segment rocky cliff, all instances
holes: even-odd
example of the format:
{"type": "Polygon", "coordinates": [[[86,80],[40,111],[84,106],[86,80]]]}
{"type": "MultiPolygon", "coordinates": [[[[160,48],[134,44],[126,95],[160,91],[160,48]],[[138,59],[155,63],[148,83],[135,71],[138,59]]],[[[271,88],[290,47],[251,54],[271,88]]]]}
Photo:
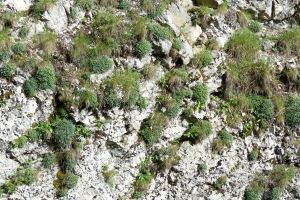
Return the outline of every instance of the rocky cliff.
{"type": "Polygon", "coordinates": [[[217,200],[300,199],[300,140],[299,57],[300,53],[299,0],[265,0],[181,0],[130,1],[120,0],[0,0],[0,199],[83,199],[155,199],[202,199],[217,200]]]}

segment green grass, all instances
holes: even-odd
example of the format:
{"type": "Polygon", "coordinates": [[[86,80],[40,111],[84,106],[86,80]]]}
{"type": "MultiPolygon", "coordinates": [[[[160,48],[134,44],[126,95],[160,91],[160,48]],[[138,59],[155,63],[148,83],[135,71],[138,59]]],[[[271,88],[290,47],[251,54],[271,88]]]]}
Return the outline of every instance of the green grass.
{"type": "Polygon", "coordinates": [[[150,32],[151,32],[153,36],[156,40],[160,40],[169,39],[170,36],[169,31],[168,29],[163,27],[159,24],[148,24],[148,28],[150,32]]]}
{"type": "Polygon", "coordinates": [[[54,162],[56,162],[56,158],[57,160],[56,154],[51,154],[45,157],[44,158],[42,162],[44,167],[47,168],[51,168],[54,162]]]}
{"type": "Polygon", "coordinates": [[[15,44],[12,49],[13,49],[13,52],[18,55],[24,54],[22,53],[26,50],[26,46],[23,42],[19,42],[15,44]]]}
{"type": "Polygon", "coordinates": [[[82,108],[84,104],[87,107],[94,108],[98,106],[97,95],[96,93],[92,92],[82,89],[83,90],[78,90],[75,92],[75,96],[77,97],[76,101],[77,105],[78,105],[82,108]]]}
{"type": "Polygon", "coordinates": [[[209,136],[212,132],[212,126],[210,122],[209,121],[201,120],[203,121],[199,121],[193,124],[189,130],[184,136],[185,137],[188,139],[195,140],[193,141],[199,142],[203,140],[209,136]]]}
{"type": "Polygon", "coordinates": [[[225,47],[226,48],[229,55],[234,58],[241,59],[253,59],[257,57],[258,53],[261,48],[261,43],[258,36],[246,29],[237,33],[236,33],[232,36],[228,42],[225,47]]]}
{"type": "Polygon", "coordinates": [[[285,118],[286,122],[289,126],[296,126],[300,125],[300,98],[296,97],[290,97],[290,99],[288,101],[286,110],[285,114],[285,118]]]}
{"type": "Polygon", "coordinates": [[[292,54],[300,55],[300,31],[299,27],[295,27],[286,31],[280,35],[278,43],[278,46],[279,50],[283,52],[288,56],[292,54]]]}
{"type": "Polygon", "coordinates": [[[66,148],[69,146],[70,146],[75,130],[75,126],[71,121],[64,119],[63,120],[59,120],[56,125],[53,133],[54,139],[59,148],[66,148]]]}
{"type": "Polygon", "coordinates": [[[198,103],[199,104],[203,106],[205,105],[208,99],[209,94],[209,90],[207,86],[208,85],[197,84],[193,89],[193,94],[192,99],[198,103]]]}
{"type": "Polygon", "coordinates": [[[1,76],[5,77],[9,77],[13,75],[14,75],[16,66],[14,63],[8,63],[6,64],[1,68],[0,69],[1,76]]]}
{"type": "Polygon", "coordinates": [[[76,5],[79,7],[86,9],[88,11],[92,9],[93,7],[94,9],[94,1],[92,0],[75,0],[76,5]]]}
{"type": "Polygon", "coordinates": [[[253,33],[257,33],[262,31],[263,27],[263,26],[260,22],[256,21],[252,22],[249,26],[249,28],[253,33]]]}
{"type": "Polygon", "coordinates": [[[213,62],[213,58],[211,52],[212,51],[206,50],[200,52],[193,58],[192,63],[197,66],[200,67],[206,66],[212,63],[213,62]]]}
{"type": "Polygon", "coordinates": [[[136,53],[137,57],[142,58],[144,57],[151,52],[152,48],[152,44],[148,41],[147,40],[143,40],[139,42],[138,42],[135,48],[135,55],[136,53]]]}
{"type": "Polygon", "coordinates": [[[24,38],[26,38],[29,34],[30,31],[29,28],[25,27],[22,27],[19,32],[19,37],[24,38]]]}
{"type": "Polygon", "coordinates": [[[114,64],[113,61],[113,60],[106,56],[98,56],[100,57],[93,58],[89,60],[89,65],[93,73],[99,73],[97,74],[103,73],[107,71],[112,68],[114,64]]]}
{"type": "Polygon", "coordinates": [[[173,42],[173,48],[177,50],[178,51],[180,51],[182,48],[182,43],[180,39],[179,38],[175,38],[173,42]]]}

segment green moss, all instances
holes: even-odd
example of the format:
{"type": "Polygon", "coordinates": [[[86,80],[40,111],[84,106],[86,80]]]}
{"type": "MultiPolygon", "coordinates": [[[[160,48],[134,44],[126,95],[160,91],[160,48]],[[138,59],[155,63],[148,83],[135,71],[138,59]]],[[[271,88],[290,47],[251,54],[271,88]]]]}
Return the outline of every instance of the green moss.
{"type": "Polygon", "coordinates": [[[108,58],[110,57],[104,56],[99,56],[101,57],[97,57],[89,60],[89,64],[92,72],[97,73],[103,73],[107,71],[112,68],[114,63],[113,63],[112,59],[108,58]]]}
{"type": "Polygon", "coordinates": [[[157,40],[169,39],[170,36],[169,31],[168,29],[163,27],[159,24],[149,24],[148,27],[149,31],[152,33],[153,37],[157,40]]]}
{"type": "Polygon", "coordinates": [[[152,48],[152,46],[150,42],[146,40],[141,40],[143,41],[138,42],[135,48],[135,53],[139,58],[143,58],[144,57],[151,52],[152,48]]]}

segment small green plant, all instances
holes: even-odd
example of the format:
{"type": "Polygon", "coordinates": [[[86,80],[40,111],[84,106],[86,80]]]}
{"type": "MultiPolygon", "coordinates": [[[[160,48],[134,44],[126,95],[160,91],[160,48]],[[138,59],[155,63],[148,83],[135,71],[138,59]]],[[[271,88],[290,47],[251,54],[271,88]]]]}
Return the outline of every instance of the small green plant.
{"type": "Polygon", "coordinates": [[[78,151],[77,151],[73,149],[71,150],[65,151],[63,155],[62,164],[62,166],[63,172],[67,173],[69,172],[73,172],[75,167],[77,163],[78,155],[78,151]]]}
{"type": "Polygon", "coordinates": [[[147,145],[147,146],[151,146],[156,142],[158,141],[159,137],[164,126],[168,124],[168,119],[163,113],[159,112],[155,112],[148,120],[147,119],[144,125],[144,128],[145,129],[141,130],[139,134],[142,135],[147,145]]]}
{"type": "Polygon", "coordinates": [[[0,53],[0,60],[1,62],[5,62],[9,60],[10,58],[10,53],[11,51],[9,47],[5,47],[0,53]]]}
{"type": "Polygon", "coordinates": [[[26,47],[26,46],[23,42],[19,42],[15,44],[12,49],[13,49],[13,52],[18,55],[20,55],[25,51],[26,47]]]}
{"type": "Polygon", "coordinates": [[[144,57],[151,52],[152,48],[152,44],[148,41],[147,40],[143,40],[139,42],[138,42],[135,48],[135,53],[139,58],[143,58],[144,57]]]}
{"type": "Polygon", "coordinates": [[[149,24],[148,27],[149,31],[152,33],[153,37],[157,40],[169,39],[170,36],[169,31],[168,29],[163,27],[159,24],[149,24]]]}
{"type": "Polygon", "coordinates": [[[31,97],[35,96],[37,91],[38,91],[39,85],[38,86],[38,82],[35,78],[31,78],[27,80],[24,87],[25,92],[31,97]]]}
{"type": "Polygon", "coordinates": [[[195,86],[193,90],[193,94],[192,99],[202,106],[204,106],[206,103],[208,99],[209,94],[209,90],[207,86],[208,85],[206,85],[199,84],[195,86]]]}
{"type": "Polygon", "coordinates": [[[287,124],[291,126],[296,126],[300,125],[300,117],[299,119],[300,113],[300,98],[296,97],[290,97],[290,98],[287,104],[287,108],[285,114],[285,119],[287,124]]]}
{"type": "Polygon", "coordinates": [[[185,137],[189,139],[198,140],[196,141],[201,141],[209,136],[212,132],[212,126],[210,122],[209,121],[201,120],[203,121],[199,121],[192,125],[192,126],[186,134],[184,134],[185,137]]]}
{"type": "Polygon", "coordinates": [[[58,190],[57,195],[59,197],[63,197],[67,195],[67,189],[63,188],[63,189],[58,190]]]}
{"type": "Polygon", "coordinates": [[[219,177],[214,186],[216,189],[220,189],[222,186],[223,185],[226,183],[227,179],[228,179],[226,175],[222,175],[224,176],[219,177]]]}
{"type": "Polygon", "coordinates": [[[75,135],[80,135],[86,138],[89,137],[89,131],[82,125],[77,125],[76,128],[75,135]]]}
{"type": "Polygon", "coordinates": [[[29,34],[30,31],[29,28],[25,27],[22,27],[19,32],[19,37],[24,38],[26,38],[29,34]]]}
{"type": "Polygon", "coordinates": [[[249,25],[249,29],[254,33],[258,33],[258,32],[262,31],[263,27],[264,26],[260,23],[261,22],[255,21],[249,25]]]}
{"type": "Polygon", "coordinates": [[[282,34],[279,39],[278,46],[279,50],[282,50],[288,56],[293,53],[298,55],[299,57],[300,53],[300,30],[298,26],[296,26],[282,33],[282,34]]]}
{"type": "Polygon", "coordinates": [[[133,194],[133,198],[138,199],[142,198],[144,196],[144,192],[135,191],[133,194]]]}
{"type": "Polygon", "coordinates": [[[282,189],[276,188],[272,188],[271,192],[269,196],[269,200],[280,200],[281,190],[282,189]]]}
{"type": "Polygon", "coordinates": [[[0,68],[1,75],[4,77],[9,77],[13,75],[14,75],[16,66],[14,63],[9,63],[5,64],[2,68],[0,68]]]}
{"type": "Polygon", "coordinates": [[[258,190],[252,189],[254,188],[249,188],[249,187],[245,190],[245,194],[246,200],[258,200],[262,194],[263,192],[258,190]]]}
{"type": "Polygon", "coordinates": [[[150,10],[148,13],[149,18],[152,19],[156,19],[154,18],[158,17],[162,16],[164,12],[164,8],[161,6],[160,6],[155,10],[150,10]]]}
{"type": "Polygon", "coordinates": [[[54,138],[58,146],[58,147],[62,148],[66,148],[66,147],[70,146],[70,143],[73,137],[75,130],[75,126],[71,121],[64,119],[63,120],[59,120],[56,125],[53,134],[54,138]]]}
{"type": "Polygon", "coordinates": [[[219,134],[219,135],[222,142],[227,146],[231,144],[233,140],[233,135],[224,130],[219,134]]]}
{"type": "Polygon", "coordinates": [[[180,51],[182,48],[182,43],[180,39],[179,38],[175,38],[173,44],[173,48],[177,50],[178,51],[180,51]]]}
{"type": "Polygon", "coordinates": [[[51,167],[56,160],[57,158],[56,159],[56,154],[51,154],[45,157],[44,158],[42,162],[45,168],[51,168],[51,167]]]}
{"type": "Polygon", "coordinates": [[[213,59],[211,52],[212,51],[206,50],[199,52],[195,57],[192,62],[196,65],[200,67],[205,66],[206,66],[212,63],[213,59]]]}
{"type": "Polygon", "coordinates": [[[109,168],[109,163],[104,163],[102,166],[102,170],[105,171],[107,171],[109,168]]]}
{"type": "Polygon", "coordinates": [[[36,140],[40,139],[41,135],[41,132],[37,129],[32,129],[30,131],[29,129],[27,136],[28,138],[31,142],[38,141],[36,140]]]}
{"type": "Polygon", "coordinates": [[[242,59],[246,58],[247,59],[251,59],[255,58],[258,54],[258,53],[261,48],[261,43],[258,36],[248,30],[243,30],[243,31],[236,33],[232,36],[228,42],[225,47],[227,50],[229,55],[230,55],[235,58],[242,59]]]}
{"type": "Polygon", "coordinates": [[[25,146],[27,142],[27,138],[25,135],[20,137],[19,138],[14,140],[13,143],[13,147],[17,147],[21,148],[25,146]]]}
{"type": "Polygon", "coordinates": [[[17,186],[10,182],[6,182],[3,186],[2,184],[3,192],[6,193],[11,194],[16,192],[17,190],[17,186]]]}
{"type": "Polygon", "coordinates": [[[258,152],[257,151],[253,151],[249,153],[248,156],[248,161],[256,161],[258,157],[258,152]]]}
{"type": "Polygon", "coordinates": [[[114,63],[113,63],[112,59],[108,58],[110,57],[105,56],[101,56],[99,57],[93,58],[89,60],[89,64],[91,68],[91,71],[95,73],[103,73],[107,71],[112,68],[114,63]]]}
{"type": "Polygon", "coordinates": [[[6,99],[2,99],[4,100],[0,100],[0,107],[4,107],[5,106],[7,101],[9,100],[6,99]]]}
{"type": "Polygon", "coordinates": [[[98,106],[97,94],[93,92],[88,91],[83,89],[84,90],[78,90],[75,92],[75,96],[77,96],[77,98],[76,103],[82,107],[83,107],[83,103],[84,105],[85,103],[86,107],[94,108],[98,106]]]}
{"type": "Polygon", "coordinates": [[[114,185],[114,179],[113,179],[117,172],[116,170],[109,170],[111,171],[102,172],[104,179],[106,183],[110,184],[111,187],[115,186],[114,185]]]}
{"type": "Polygon", "coordinates": [[[118,9],[126,10],[129,9],[130,5],[130,2],[125,0],[120,0],[118,5],[117,6],[118,9]]]}
{"type": "Polygon", "coordinates": [[[75,187],[76,187],[77,184],[79,179],[79,176],[76,175],[72,173],[66,173],[66,175],[64,177],[63,182],[62,182],[64,186],[65,186],[69,189],[71,189],[75,187]]]}
{"type": "Polygon", "coordinates": [[[208,168],[206,163],[201,163],[203,164],[199,164],[198,167],[198,172],[202,172],[207,170],[207,168],[208,168]]]}
{"type": "Polygon", "coordinates": [[[78,15],[78,8],[76,7],[74,8],[72,8],[70,13],[70,17],[73,19],[75,19],[78,15]]]}
{"type": "Polygon", "coordinates": [[[89,11],[90,10],[94,7],[94,1],[92,0],[77,0],[75,1],[76,5],[89,11]]]}

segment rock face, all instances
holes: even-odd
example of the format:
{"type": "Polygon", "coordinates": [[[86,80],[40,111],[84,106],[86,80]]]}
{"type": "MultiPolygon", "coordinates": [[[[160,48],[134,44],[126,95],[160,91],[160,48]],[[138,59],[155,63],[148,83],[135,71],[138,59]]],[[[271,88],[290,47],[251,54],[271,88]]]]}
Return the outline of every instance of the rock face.
{"type": "Polygon", "coordinates": [[[32,5],[32,1],[30,0],[4,0],[3,5],[3,6],[7,6],[16,11],[28,11],[31,5],[32,5]]]}
{"type": "Polygon", "coordinates": [[[48,27],[57,33],[61,32],[61,31],[67,27],[68,19],[65,7],[63,6],[63,2],[59,2],[52,6],[43,14],[43,18],[47,21],[46,23],[48,27]]]}
{"type": "MultiPolygon", "coordinates": [[[[99,8],[88,10],[89,3],[79,8],[74,0],[58,0],[52,5],[43,10],[41,20],[33,19],[30,13],[17,22],[6,28],[12,39],[0,45],[0,199],[11,200],[36,199],[113,200],[132,199],[137,190],[136,181],[150,179],[141,199],[146,200],[195,200],[238,200],[245,199],[245,190],[252,182],[258,173],[266,173],[278,166],[296,166],[296,177],[281,192],[280,200],[292,200],[300,198],[299,147],[300,128],[277,124],[275,116],[269,120],[257,118],[244,99],[237,102],[238,91],[232,91],[234,97],[226,101],[224,97],[226,84],[237,84],[227,77],[236,75],[226,45],[234,33],[241,30],[238,13],[242,11],[249,13],[264,26],[263,31],[255,34],[260,38],[262,48],[257,58],[270,56],[275,59],[272,68],[278,77],[272,86],[277,87],[276,96],[271,100],[278,103],[275,107],[275,115],[281,114],[277,110],[280,94],[286,99],[291,92],[288,87],[296,94],[299,88],[299,58],[295,55],[286,55],[282,50],[278,50],[278,33],[290,26],[289,17],[297,21],[300,0],[228,0],[229,6],[228,10],[221,12],[217,10],[224,0],[185,0],[174,2],[165,8],[163,15],[151,19],[151,23],[160,23],[162,27],[167,27],[171,33],[169,39],[155,40],[149,36],[142,38],[150,41],[153,49],[144,58],[137,58],[134,52],[135,43],[143,37],[122,45],[120,41],[115,41],[109,37],[120,30],[120,24],[133,25],[128,19],[134,17],[136,9],[141,7],[139,1],[132,1],[129,10],[110,8],[101,10],[120,16],[121,21],[115,22],[111,15],[103,15],[101,20],[108,24],[110,33],[108,37],[102,40],[103,33],[95,32],[105,26],[90,27],[99,8]],[[25,135],[40,122],[52,121],[50,132],[54,130],[56,117],[63,117],[60,108],[66,108],[67,116],[63,116],[78,127],[85,127],[89,134],[87,138],[76,132],[71,147],[59,148],[54,139],[30,141],[23,147],[13,148],[13,142],[25,135]],[[131,106],[108,107],[107,83],[112,80],[116,70],[128,69],[130,76],[124,81],[122,73],[119,78],[125,83],[123,87],[132,90],[130,79],[139,78],[138,102],[131,106]],[[29,97],[25,92],[25,85],[38,69],[42,69],[44,60],[50,60],[55,70],[56,90],[39,90],[34,97],[29,97]],[[61,164],[65,158],[61,156],[69,148],[76,149],[76,164],[73,173],[80,177],[76,187],[68,189],[66,196],[58,198],[58,191],[54,184],[64,173],[61,164]],[[39,178],[31,185],[19,185],[16,192],[12,194],[2,193],[5,183],[11,179],[11,175],[21,170],[26,161],[32,161],[32,169],[41,169],[38,174],[39,178]],[[141,133],[158,112],[165,117],[170,110],[176,112],[174,116],[160,119],[166,124],[161,129],[156,142],[151,146],[147,145],[145,137],[141,133]],[[101,74],[91,74],[89,59],[91,55],[98,55],[109,54],[113,61],[113,67],[101,74]],[[212,126],[211,134],[199,143],[190,137],[191,128],[197,121],[208,120],[212,126]],[[209,93],[208,101],[202,105],[191,96],[181,97],[180,91],[186,92],[195,91],[196,85],[207,85],[209,93]],[[2,61],[4,47],[12,45],[20,41],[26,43],[26,51],[21,55],[10,52],[8,61],[2,61]],[[98,106],[90,108],[89,93],[82,97],[84,104],[77,103],[75,92],[80,89],[91,91],[97,95],[98,106]],[[35,46],[35,35],[46,30],[57,33],[54,45],[50,40],[35,46]],[[220,149],[216,148],[220,141],[220,132],[225,130],[233,136],[232,142],[220,149]],[[193,19],[203,15],[199,11],[206,5],[210,8],[209,20],[193,23],[193,19]],[[17,63],[13,76],[4,77],[2,70],[7,63],[17,63]],[[44,168],[43,159],[54,152],[58,158],[51,168],[44,168]],[[151,176],[141,170],[146,158],[152,159],[151,176]],[[46,58],[41,47],[55,46],[53,55],[46,58]],[[25,38],[19,37],[19,30],[23,27],[29,28],[29,35],[25,38]],[[167,151],[166,157],[174,160],[159,161],[160,156],[154,152],[167,151]],[[249,152],[258,151],[258,160],[248,161],[249,152]],[[83,48],[78,59],[72,55],[77,45],[83,48]],[[204,50],[210,52],[207,63],[203,62],[204,58],[199,58],[204,50]],[[241,106],[241,116],[236,116],[232,105],[241,106]],[[220,177],[227,177],[227,181],[218,188],[216,186],[220,177]],[[116,174],[109,182],[105,172],[112,170],[116,174]],[[174,49],[174,43],[175,38],[181,42],[181,49],[174,49]],[[79,44],[74,40],[79,34],[87,40],[80,40],[79,44]],[[205,162],[207,166],[207,170],[201,170],[199,166],[205,162]],[[33,59],[38,66],[28,66],[33,59]],[[294,82],[290,85],[286,84],[291,78],[294,82]],[[81,141],[83,147],[74,147],[81,141]],[[134,77],[133,72],[138,72],[138,77],[134,77]],[[172,167],[162,167],[166,163],[172,167]]],[[[18,11],[26,13],[35,2],[28,0],[1,0],[0,14],[12,13],[18,11]]],[[[117,92],[112,97],[121,96],[121,102],[127,100],[122,94],[122,88],[113,80],[112,85],[117,92]]],[[[159,121],[150,126],[150,137],[155,137],[154,127],[159,125],[159,121]]],[[[260,199],[268,199],[269,188],[260,199]]],[[[143,10],[138,16],[146,17],[147,13],[143,10]]]]}

